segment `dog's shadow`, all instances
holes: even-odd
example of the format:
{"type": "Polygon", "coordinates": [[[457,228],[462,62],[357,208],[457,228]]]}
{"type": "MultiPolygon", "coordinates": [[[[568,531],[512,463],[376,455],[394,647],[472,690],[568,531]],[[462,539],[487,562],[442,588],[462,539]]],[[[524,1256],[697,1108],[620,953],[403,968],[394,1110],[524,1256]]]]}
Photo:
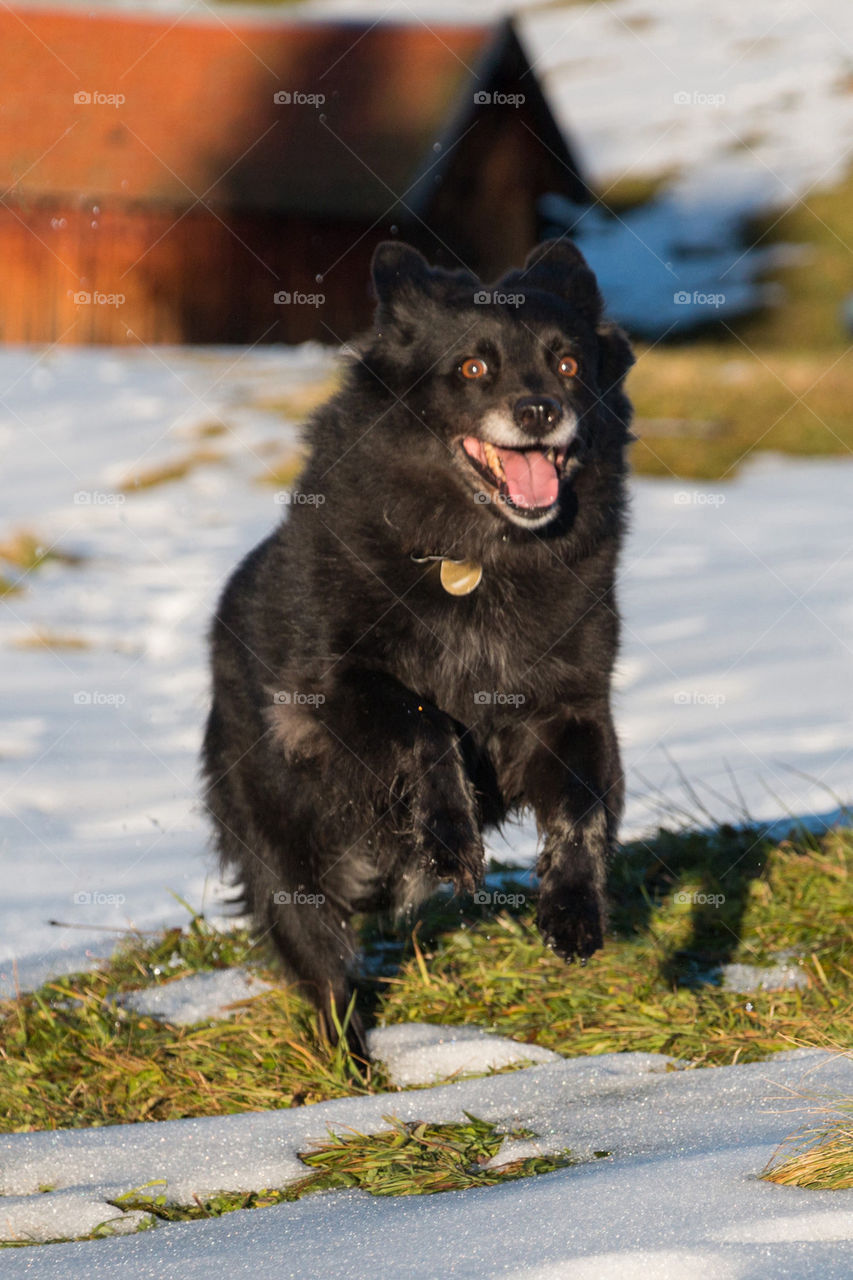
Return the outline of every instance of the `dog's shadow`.
{"type": "Polygon", "coordinates": [[[650,840],[628,843],[612,868],[610,886],[613,931],[619,936],[628,938],[647,933],[653,925],[657,928],[660,954],[659,974],[670,986],[695,987],[719,983],[723,968],[742,950],[750,962],[763,960],[760,940],[744,936],[745,918],[758,882],[764,877],[770,850],[777,844],[759,827],[735,827],[724,824],[714,831],[660,832],[650,840]],[[660,907],[668,902],[671,910],[660,914],[660,907]]]}
{"type": "MultiPolygon", "coordinates": [[[[635,941],[655,932],[659,977],[671,987],[696,987],[719,984],[724,966],[743,950],[748,961],[764,960],[759,941],[744,936],[744,924],[750,901],[765,872],[769,853],[776,843],[761,828],[722,826],[713,831],[661,831],[650,840],[627,843],[613,861],[607,888],[611,911],[609,933],[610,941],[635,941]]],[[[374,1025],[382,999],[403,961],[417,950],[430,951],[463,923],[469,928],[502,912],[524,917],[535,895],[535,883],[530,872],[519,868],[492,873],[484,894],[459,898],[441,892],[421,908],[415,921],[401,922],[385,917],[366,917],[361,925],[366,965],[358,987],[358,1008],[367,1026],[374,1025]],[[486,904],[475,900],[486,896],[486,904]]]]}

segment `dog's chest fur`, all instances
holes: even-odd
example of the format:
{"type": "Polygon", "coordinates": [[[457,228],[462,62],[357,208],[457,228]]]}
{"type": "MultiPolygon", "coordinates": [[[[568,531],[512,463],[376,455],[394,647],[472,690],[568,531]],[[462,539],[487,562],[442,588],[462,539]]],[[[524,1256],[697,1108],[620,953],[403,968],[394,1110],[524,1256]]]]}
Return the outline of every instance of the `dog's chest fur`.
{"type": "Polygon", "coordinates": [[[587,601],[575,591],[572,598],[564,599],[561,584],[562,567],[555,564],[544,579],[533,581],[497,567],[485,572],[481,583],[470,595],[455,599],[440,588],[437,564],[425,574],[417,589],[393,605],[382,628],[390,668],[401,682],[434,702],[463,724],[515,718],[523,710],[530,714],[551,706],[558,695],[563,702],[588,698],[596,683],[595,674],[600,668],[603,680],[614,649],[613,616],[607,604],[591,592],[587,601]]]}

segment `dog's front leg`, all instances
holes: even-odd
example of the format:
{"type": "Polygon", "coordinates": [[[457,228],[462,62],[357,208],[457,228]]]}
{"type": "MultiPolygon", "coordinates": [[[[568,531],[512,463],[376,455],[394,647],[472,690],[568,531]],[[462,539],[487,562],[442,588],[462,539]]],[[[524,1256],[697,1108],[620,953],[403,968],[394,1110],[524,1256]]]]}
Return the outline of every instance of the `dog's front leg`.
{"type": "Polygon", "coordinates": [[[605,891],[606,871],[623,805],[623,781],[617,741],[609,711],[603,709],[600,715],[579,719],[567,719],[528,729],[536,738],[525,774],[525,799],[533,806],[545,843],[536,868],[540,881],[537,922],[544,939],[562,959],[585,959],[603,945],[607,913],[605,891]]]}

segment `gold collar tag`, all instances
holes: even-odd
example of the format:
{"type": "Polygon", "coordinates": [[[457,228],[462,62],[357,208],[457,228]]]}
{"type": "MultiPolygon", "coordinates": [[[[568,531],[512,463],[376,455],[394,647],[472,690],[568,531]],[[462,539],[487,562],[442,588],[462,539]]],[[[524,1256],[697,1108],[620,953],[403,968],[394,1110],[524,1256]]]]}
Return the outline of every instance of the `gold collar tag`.
{"type": "Polygon", "coordinates": [[[481,582],[483,574],[482,565],[474,561],[456,561],[445,559],[441,560],[440,579],[442,586],[446,592],[454,596],[464,596],[473,592],[481,582]]]}

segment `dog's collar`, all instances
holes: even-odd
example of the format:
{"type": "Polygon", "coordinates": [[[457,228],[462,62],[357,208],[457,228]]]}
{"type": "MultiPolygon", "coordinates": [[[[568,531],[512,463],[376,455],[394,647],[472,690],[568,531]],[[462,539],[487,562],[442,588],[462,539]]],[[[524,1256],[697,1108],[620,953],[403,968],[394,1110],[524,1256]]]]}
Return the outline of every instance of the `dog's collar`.
{"type": "Polygon", "coordinates": [[[472,593],[480,584],[483,574],[482,564],[472,560],[457,560],[439,555],[428,555],[420,557],[412,555],[411,559],[416,563],[440,562],[440,582],[446,592],[454,596],[463,596],[472,593]]]}

